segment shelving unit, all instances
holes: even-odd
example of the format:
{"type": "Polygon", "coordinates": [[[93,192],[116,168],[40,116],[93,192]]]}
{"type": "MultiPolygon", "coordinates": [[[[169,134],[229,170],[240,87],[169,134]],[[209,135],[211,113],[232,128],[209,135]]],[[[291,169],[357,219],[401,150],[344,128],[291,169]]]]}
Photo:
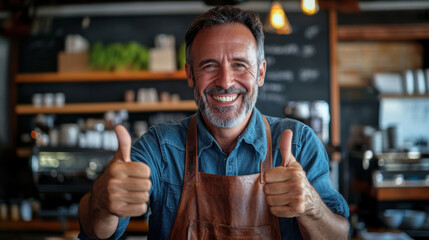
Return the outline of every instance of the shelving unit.
{"type": "Polygon", "coordinates": [[[139,71],[137,72],[93,72],[71,73],[58,73],[54,72],[48,73],[22,73],[16,75],[14,81],[17,83],[50,83],[73,82],[96,82],[119,81],[133,81],[156,80],[186,80],[186,75],[185,71],[179,71],[168,73],[163,73],[143,71],[139,71]]]}
{"type": "Polygon", "coordinates": [[[392,98],[405,99],[413,99],[424,98],[428,98],[429,100],[429,94],[421,95],[416,95],[418,94],[413,95],[409,95],[395,94],[381,94],[380,97],[380,99],[392,98]]]}
{"type": "Polygon", "coordinates": [[[353,180],[353,187],[359,192],[377,200],[378,201],[398,201],[421,200],[429,200],[429,187],[394,187],[376,188],[371,185],[367,182],[358,180],[353,180]]]}
{"type": "MultiPolygon", "coordinates": [[[[164,82],[168,85],[168,81],[182,81],[185,86],[186,82],[186,72],[182,70],[172,72],[151,72],[147,71],[125,72],[101,72],[97,71],[91,72],[67,73],[48,72],[42,73],[15,73],[13,80],[13,85],[16,92],[12,93],[16,96],[18,88],[26,84],[58,84],[65,83],[80,84],[88,82],[104,83],[115,82],[143,81],[164,82]]],[[[192,111],[196,111],[197,107],[194,100],[184,100],[176,102],[155,102],[151,103],[129,102],[79,102],[67,103],[62,106],[35,106],[30,103],[18,104],[15,100],[13,105],[14,113],[13,122],[16,122],[17,116],[21,116],[37,114],[82,114],[103,113],[109,111],[113,111],[126,110],[133,113],[144,112],[169,112],[192,111]]],[[[20,152],[17,156],[27,156],[29,151],[20,152]]],[[[13,126],[13,131],[16,135],[17,130],[17,126],[13,126]]]]}
{"type": "MultiPolygon", "coordinates": [[[[186,100],[178,102],[135,103],[117,102],[78,103],[70,103],[60,107],[53,106],[49,107],[44,106],[38,107],[28,104],[16,104],[15,111],[17,115],[32,114],[67,114],[90,113],[100,113],[108,111],[115,111],[124,109],[130,112],[142,112],[165,111],[192,111],[197,110],[196,103],[192,100],[186,100]]],[[[14,80],[16,84],[35,83],[55,83],[74,82],[78,83],[83,82],[101,82],[124,81],[174,81],[178,80],[183,81],[186,79],[186,74],[183,70],[169,73],[162,73],[143,71],[137,72],[94,72],[72,73],[28,73],[16,74],[14,80]]]]}
{"type": "Polygon", "coordinates": [[[338,38],[340,41],[359,40],[385,40],[389,41],[400,40],[410,40],[429,39],[429,24],[407,24],[395,25],[358,25],[338,26],[338,38]]]}
{"type": "MultiPolygon", "coordinates": [[[[193,111],[198,110],[194,99],[175,102],[159,102],[149,103],[127,102],[89,102],[67,103],[62,106],[54,106],[50,107],[44,106],[37,107],[32,104],[17,104],[15,100],[13,106],[15,119],[19,116],[29,116],[35,114],[82,114],[103,113],[109,111],[116,111],[124,109],[130,112],[164,112],[193,111]]],[[[182,81],[186,85],[186,75],[185,71],[179,71],[168,73],[157,73],[145,71],[139,71],[137,72],[94,72],[72,73],[57,73],[53,72],[41,73],[18,73],[14,75],[13,82],[15,92],[13,94],[17,97],[17,89],[26,84],[60,84],[64,83],[81,84],[88,82],[104,83],[132,81],[162,81],[168,84],[168,81],[182,81]]],[[[79,231],[79,222],[75,219],[65,219],[64,221],[56,219],[35,219],[31,221],[0,221],[0,231],[21,231],[32,232],[30,231],[56,232],[79,231]]],[[[149,231],[148,221],[132,219],[127,228],[127,232],[146,233],[149,231]]],[[[21,158],[28,158],[31,154],[31,147],[18,147],[16,150],[16,155],[21,158]]],[[[14,132],[17,132],[15,128],[14,132]]]]}
{"type": "Polygon", "coordinates": [[[179,102],[167,102],[145,103],[136,103],[116,102],[82,103],[74,103],[66,104],[60,107],[37,107],[33,105],[29,104],[21,104],[16,106],[16,112],[18,115],[29,114],[63,114],[86,113],[101,113],[109,111],[116,111],[124,109],[130,112],[143,112],[166,111],[189,111],[198,110],[194,100],[184,100],[179,102]]]}

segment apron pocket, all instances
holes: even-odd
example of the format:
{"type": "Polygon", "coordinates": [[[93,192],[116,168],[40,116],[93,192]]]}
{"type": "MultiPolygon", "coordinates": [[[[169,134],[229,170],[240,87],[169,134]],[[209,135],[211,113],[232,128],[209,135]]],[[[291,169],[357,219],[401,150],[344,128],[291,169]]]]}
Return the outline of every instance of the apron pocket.
{"type": "Polygon", "coordinates": [[[191,221],[189,225],[188,230],[187,239],[190,240],[255,240],[272,239],[272,231],[271,233],[272,225],[267,225],[252,227],[235,227],[219,224],[214,224],[209,222],[197,221],[191,221]]]}

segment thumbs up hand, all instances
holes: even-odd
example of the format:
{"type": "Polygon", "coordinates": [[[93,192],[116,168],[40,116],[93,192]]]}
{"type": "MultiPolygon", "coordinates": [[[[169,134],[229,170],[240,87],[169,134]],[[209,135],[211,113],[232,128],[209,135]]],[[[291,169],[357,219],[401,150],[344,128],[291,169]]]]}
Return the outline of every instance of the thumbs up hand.
{"type": "Polygon", "coordinates": [[[264,174],[264,178],[266,183],[264,187],[264,192],[266,196],[266,200],[272,214],[276,216],[290,218],[313,213],[318,203],[320,203],[320,198],[318,194],[308,181],[304,171],[291,152],[292,144],[292,138],[293,134],[291,130],[285,130],[282,134],[280,140],[280,150],[282,158],[282,166],[271,169],[264,174]]]}
{"type": "Polygon", "coordinates": [[[131,138],[127,130],[123,126],[119,125],[114,128],[119,142],[118,149],[114,157],[108,165],[103,173],[94,183],[93,189],[91,193],[91,201],[92,207],[96,208],[108,215],[114,215],[120,217],[135,216],[139,216],[147,212],[147,203],[149,200],[149,191],[151,187],[150,174],[150,169],[148,165],[140,162],[132,162],[130,157],[131,145],[131,138]]]}
{"type": "Polygon", "coordinates": [[[126,128],[121,125],[117,125],[115,128],[115,132],[118,140],[118,149],[115,155],[115,159],[125,162],[131,162],[130,156],[131,146],[131,138],[126,128]]]}

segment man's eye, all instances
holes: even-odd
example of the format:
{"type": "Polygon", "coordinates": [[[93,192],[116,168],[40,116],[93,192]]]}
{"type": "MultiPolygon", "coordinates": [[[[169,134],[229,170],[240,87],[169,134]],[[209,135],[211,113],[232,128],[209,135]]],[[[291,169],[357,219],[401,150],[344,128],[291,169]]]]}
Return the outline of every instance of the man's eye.
{"type": "Polygon", "coordinates": [[[210,70],[215,68],[215,65],[213,64],[210,64],[203,66],[203,69],[206,70],[210,70]]]}

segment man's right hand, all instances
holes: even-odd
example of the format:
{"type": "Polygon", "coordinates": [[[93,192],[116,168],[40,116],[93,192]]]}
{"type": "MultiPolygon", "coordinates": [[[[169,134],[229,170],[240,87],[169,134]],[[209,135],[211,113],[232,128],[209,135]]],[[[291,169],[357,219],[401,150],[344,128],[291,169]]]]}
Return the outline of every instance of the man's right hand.
{"type": "Polygon", "coordinates": [[[148,165],[140,162],[131,162],[130,154],[131,148],[131,138],[127,130],[123,126],[119,125],[114,128],[119,142],[118,149],[114,157],[107,166],[103,174],[95,181],[91,195],[91,204],[94,209],[98,209],[106,214],[111,214],[118,217],[139,216],[147,212],[147,203],[149,200],[149,191],[151,187],[150,174],[150,169],[148,165]]]}

